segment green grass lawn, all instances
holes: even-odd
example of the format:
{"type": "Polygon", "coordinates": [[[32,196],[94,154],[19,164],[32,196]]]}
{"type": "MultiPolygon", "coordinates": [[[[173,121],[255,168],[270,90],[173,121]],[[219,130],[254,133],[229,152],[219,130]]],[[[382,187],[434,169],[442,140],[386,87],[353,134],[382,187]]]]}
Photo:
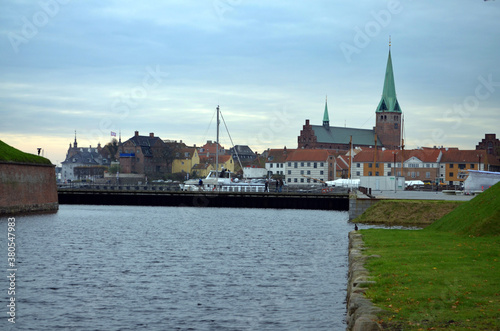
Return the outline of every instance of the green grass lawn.
{"type": "Polygon", "coordinates": [[[8,145],[0,140],[0,161],[11,162],[31,163],[40,164],[46,164],[50,165],[51,161],[43,157],[31,154],[26,153],[19,150],[8,145]]]}
{"type": "Polygon", "coordinates": [[[387,311],[381,318],[380,322],[387,330],[500,330],[500,182],[469,202],[465,203],[424,230],[391,230],[377,229],[361,230],[368,255],[377,254],[380,258],[369,259],[366,266],[376,283],[370,286],[366,294],[376,305],[387,311]]]}

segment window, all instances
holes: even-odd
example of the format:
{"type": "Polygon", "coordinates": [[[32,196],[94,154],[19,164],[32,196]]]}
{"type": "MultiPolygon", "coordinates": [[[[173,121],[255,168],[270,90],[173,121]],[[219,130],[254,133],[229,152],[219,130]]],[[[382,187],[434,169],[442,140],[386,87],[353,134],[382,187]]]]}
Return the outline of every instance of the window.
{"type": "Polygon", "coordinates": [[[390,168],[391,168],[391,163],[387,163],[387,167],[390,168]]]}
{"type": "Polygon", "coordinates": [[[294,162],[294,168],[297,168],[298,167],[298,163],[296,162],[294,162]]]}
{"type": "Polygon", "coordinates": [[[398,129],[398,123],[394,123],[394,129],[398,129]]]}
{"type": "Polygon", "coordinates": [[[426,172],[426,176],[424,177],[429,178],[430,178],[430,172],[426,172]]]}
{"type": "Polygon", "coordinates": [[[379,168],[379,163],[376,163],[375,166],[377,168],[379,168]]]}
{"type": "Polygon", "coordinates": [[[291,170],[288,170],[288,175],[291,175],[291,170]]]}
{"type": "Polygon", "coordinates": [[[372,172],[370,172],[372,171],[368,172],[368,176],[372,176],[372,172]]]}
{"type": "Polygon", "coordinates": [[[453,177],[453,172],[450,172],[449,175],[449,177],[453,177]]]}
{"type": "Polygon", "coordinates": [[[291,162],[288,162],[288,167],[291,167],[291,162]]]}
{"type": "Polygon", "coordinates": [[[270,168],[273,168],[273,163],[270,163],[270,168]]]}
{"type": "Polygon", "coordinates": [[[301,162],[301,167],[304,167],[304,162],[301,162]]]}
{"type": "Polygon", "coordinates": [[[309,163],[308,161],[307,166],[310,167],[311,165],[310,161],[309,163]]]}
{"type": "Polygon", "coordinates": [[[377,171],[375,174],[375,176],[379,176],[379,172],[377,171]]]}
{"type": "Polygon", "coordinates": [[[450,169],[454,168],[454,164],[450,164],[450,168],[449,166],[450,169]]]}
{"type": "Polygon", "coordinates": [[[464,164],[458,164],[458,168],[462,170],[466,168],[466,165],[464,164]]]}
{"type": "Polygon", "coordinates": [[[314,162],[314,168],[317,168],[317,164],[318,163],[314,162]]]}
{"type": "Polygon", "coordinates": [[[411,172],[411,177],[413,178],[417,177],[415,175],[415,172],[411,172]]]}
{"type": "Polygon", "coordinates": [[[389,171],[387,174],[387,176],[392,176],[392,173],[389,171]]]}
{"type": "Polygon", "coordinates": [[[360,172],[358,170],[356,173],[356,176],[360,176],[360,172]]]}
{"type": "Polygon", "coordinates": [[[300,181],[302,183],[304,183],[304,178],[301,178],[300,181]]]}
{"type": "Polygon", "coordinates": [[[290,183],[291,182],[291,178],[289,178],[286,180],[290,183]]]}
{"type": "Polygon", "coordinates": [[[297,178],[294,178],[294,182],[297,183],[298,182],[297,178]]]}
{"type": "Polygon", "coordinates": [[[324,163],[322,161],[320,164],[320,167],[324,167],[324,163]]]}
{"type": "Polygon", "coordinates": [[[474,166],[474,164],[470,164],[470,169],[474,169],[475,164],[474,166]]]}
{"type": "Polygon", "coordinates": [[[320,175],[323,175],[324,173],[324,171],[320,171],[320,175]]]}
{"type": "Polygon", "coordinates": [[[300,174],[303,175],[304,174],[304,170],[300,170],[300,174]]]}
{"type": "Polygon", "coordinates": [[[372,168],[374,166],[372,165],[374,164],[370,163],[368,164],[369,168],[372,168]]]}
{"type": "Polygon", "coordinates": [[[311,171],[309,170],[307,170],[307,175],[310,175],[311,173],[311,171]]]}

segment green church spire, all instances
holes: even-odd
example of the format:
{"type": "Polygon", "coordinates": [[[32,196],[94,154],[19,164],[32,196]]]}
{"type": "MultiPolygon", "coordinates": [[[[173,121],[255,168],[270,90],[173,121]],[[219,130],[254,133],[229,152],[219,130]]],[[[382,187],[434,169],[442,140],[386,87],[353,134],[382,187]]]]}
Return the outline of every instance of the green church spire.
{"type": "Polygon", "coordinates": [[[392,63],[390,48],[389,47],[389,52],[386,70],[383,91],[381,100],[377,108],[376,112],[396,112],[401,113],[401,111],[396,95],[392,63]]]}
{"type": "Polygon", "coordinates": [[[328,105],[327,107],[327,96],[325,102],[325,107],[323,121],[323,126],[329,129],[330,125],[329,124],[328,105]]]}

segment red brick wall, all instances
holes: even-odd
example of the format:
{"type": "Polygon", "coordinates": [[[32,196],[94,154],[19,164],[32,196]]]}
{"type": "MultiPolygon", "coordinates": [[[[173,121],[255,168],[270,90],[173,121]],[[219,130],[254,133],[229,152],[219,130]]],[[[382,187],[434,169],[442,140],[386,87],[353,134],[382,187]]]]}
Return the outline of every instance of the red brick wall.
{"type": "Polygon", "coordinates": [[[58,209],[58,198],[55,174],[55,169],[53,165],[35,165],[16,163],[0,163],[0,215],[5,214],[11,214],[28,212],[55,211],[58,209]]]}

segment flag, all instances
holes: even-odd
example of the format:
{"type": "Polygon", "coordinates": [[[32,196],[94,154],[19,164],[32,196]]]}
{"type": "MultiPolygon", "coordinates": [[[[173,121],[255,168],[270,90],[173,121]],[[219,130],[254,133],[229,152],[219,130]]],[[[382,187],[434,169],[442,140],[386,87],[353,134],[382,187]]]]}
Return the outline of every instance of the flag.
{"type": "Polygon", "coordinates": [[[111,136],[116,137],[116,132],[111,131],[111,136]]]}

